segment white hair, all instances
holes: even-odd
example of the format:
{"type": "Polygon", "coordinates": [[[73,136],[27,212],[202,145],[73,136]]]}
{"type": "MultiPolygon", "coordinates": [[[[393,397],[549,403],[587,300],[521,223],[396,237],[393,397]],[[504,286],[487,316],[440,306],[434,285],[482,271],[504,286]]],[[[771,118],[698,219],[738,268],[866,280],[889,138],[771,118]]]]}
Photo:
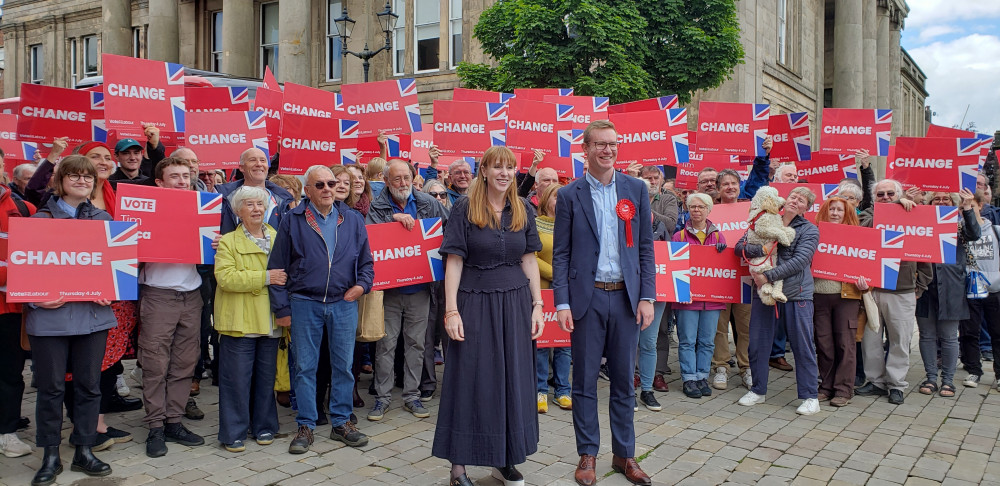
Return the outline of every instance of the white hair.
{"type": "Polygon", "coordinates": [[[314,165],[309,167],[306,171],[304,175],[306,180],[308,181],[311,175],[315,172],[319,170],[326,170],[332,174],[332,170],[328,166],[320,165],[314,165]]]}
{"type": "Polygon", "coordinates": [[[12,173],[15,178],[20,178],[24,171],[29,169],[33,170],[33,171],[37,169],[37,165],[33,163],[27,162],[29,163],[23,163],[18,165],[14,167],[12,173]]]}
{"type": "Polygon", "coordinates": [[[877,188],[880,184],[885,183],[891,183],[894,188],[896,200],[900,199],[904,194],[903,189],[901,183],[893,179],[887,179],[889,178],[879,181],[871,187],[871,195],[874,200],[877,196],[877,188]]]}
{"type": "Polygon", "coordinates": [[[780,180],[783,173],[790,169],[795,173],[797,179],[797,172],[796,168],[794,164],[785,164],[780,166],[776,171],[775,175],[775,179],[780,180]]]}
{"type": "Polygon", "coordinates": [[[449,167],[449,171],[451,171],[458,167],[462,165],[469,167],[471,173],[472,169],[472,166],[467,161],[463,159],[461,159],[454,161],[449,167]]]}
{"type": "Polygon", "coordinates": [[[234,211],[238,212],[243,205],[245,201],[252,200],[257,200],[266,205],[269,198],[268,192],[264,189],[257,187],[247,186],[245,185],[240,187],[229,196],[230,204],[234,211]]]}
{"type": "Polygon", "coordinates": [[[711,212],[714,203],[711,197],[707,194],[699,192],[695,192],[688,195],[686,202],[688,206],[695,200],[702,202],[706,207],[707,212],[711,212]]]}
{"type": "Polygon", "coordinates": [[[849,194],[853,196],[860,201],[863,197],[863,192],[860,186],[852,182],[841,182],[838,188],[837,193],[838,195],[845,194],[849,194]]]}

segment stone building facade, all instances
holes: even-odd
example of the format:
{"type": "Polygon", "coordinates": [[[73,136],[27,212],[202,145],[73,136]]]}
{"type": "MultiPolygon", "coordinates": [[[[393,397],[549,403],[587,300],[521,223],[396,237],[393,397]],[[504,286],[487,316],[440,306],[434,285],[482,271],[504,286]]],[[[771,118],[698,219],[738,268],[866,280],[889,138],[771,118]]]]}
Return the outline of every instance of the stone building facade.
{"type": "MultiPolygon", "coordinates": [[[[334,21],[345,8],[356,23],[348,44],[348,50],[377,49],[386,43],[375,15],[387,6],[380,0],[6,0],[1,28],[7,48],[4,88],[9,97],[17,94],[21,82],[36,82],[69,87],[83,77],[100,72],[100,52],[153,58],[245,77],[261,78],[265,66],[271,66],[278,80],[337,90],[340,84],[362,82],[361,60],[342,55],[334,21]]],[[[722,87],[696,94],[689,118],[694,124],[698,100],[771,103],[773,113],[808,112],[815,122],[823,107],[895,108],[894,135],[923,135],[927,122],[923,73],[900,47],[900,35],[908,9],[904,0],[741,0],[737,2],[746,58],[722,87]]],[[[390,49],[371,59],[370,80],[379,80],[402,76],[416,77],[425,116],[434,99],[447,99],[460,83],[454,68],[459,61],[486,62],[472,31],[481,13],[496,0],[388,0],[399,17],[390,49]]],[[[814,147],[818,144],[818,123],[814,123],[814,147]]]]}

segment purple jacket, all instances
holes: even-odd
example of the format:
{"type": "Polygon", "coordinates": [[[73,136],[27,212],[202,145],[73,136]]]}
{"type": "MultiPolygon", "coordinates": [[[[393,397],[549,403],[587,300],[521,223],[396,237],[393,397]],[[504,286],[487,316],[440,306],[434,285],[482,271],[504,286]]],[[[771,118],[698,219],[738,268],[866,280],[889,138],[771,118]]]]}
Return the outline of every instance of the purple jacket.
{"type": "MultiPolygon", "coordinates": [[[[690,304],[671,303],[671,309],[676,310],[692,310],[696,311],[707,310],[723,310],[726,306],[724,303],[695,301],[690,304]]],[[[688,221],[683,229],[673,234],[672,241],[677,242],[686,242],[693,245],[702,245],[690,225],[690,221],[688,221]]],[[[724,237],[715,225],[709,220],[707,220],[707,234],[704,244],[714,246],[718,243],[725,243],[724,237]]]]}

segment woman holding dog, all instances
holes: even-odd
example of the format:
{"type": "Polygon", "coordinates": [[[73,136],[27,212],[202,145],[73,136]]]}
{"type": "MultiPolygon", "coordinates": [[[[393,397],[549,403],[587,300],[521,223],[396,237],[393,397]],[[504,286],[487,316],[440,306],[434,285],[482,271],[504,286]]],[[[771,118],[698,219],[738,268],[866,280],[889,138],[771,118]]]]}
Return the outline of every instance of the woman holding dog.
{"type": "Polygon", "coordinates": [[[761,273],[750,270],[755,284],[759,286],[780,280],[784,281],[783,290],[788,302],[765,306],[754,291],[751,309],[749,354],[753,383],[749,392],[739,400],[739,405],[750,406],[764,402],[767,389],[770,351],[773,341],[776,326],[783,320],[796,362],[795,368],[798,396],[803,401],[796,412],[803,415],[811,415],[819,412],[818,391],[818,374],[813,329],[813,279],[811,273],[811,262],[818,245],[819,229],[802,216],[815,201],[815,194],[803,187],[796,187],[789,195],[784,205],[783,224],[795,230],[795,237],[790,246],[770,244],[763,245],[747,244],[745,234],[735,246],[736,254],[747,260],[766,256],[772,252],[777,252],[776,267],[761,273]]]}
{"type": "MultiPolygon", "coordinates": [[[[700,302],[682,303],[671,305],[677,316],[678,354],[684,394],[692,399],[712,395],[712,390],[707,381],[709,375],[714,348],[714,340],[720,311],[725,308],[725,303],[700,302]]],[[[690,216],[683,229],[674,234],[672,240],[676,242],[686,242],[693,245],[703,245],[714,246],[720,254],[726,247],[724,236],[708,218],[713,206],[713,199],[706,193],[694,193],[689,195],[686,201],[690,216]]]]}

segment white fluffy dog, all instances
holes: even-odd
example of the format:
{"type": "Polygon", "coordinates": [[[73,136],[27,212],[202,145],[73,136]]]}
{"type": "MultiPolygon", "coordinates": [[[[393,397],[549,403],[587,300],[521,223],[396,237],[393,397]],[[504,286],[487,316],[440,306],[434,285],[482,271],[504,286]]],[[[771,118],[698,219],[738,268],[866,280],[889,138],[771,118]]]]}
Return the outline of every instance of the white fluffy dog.
{"type": "MultiPolygon", "coordinates": [[[[780,211],[785,201],[774,188],[765,186],[760,188],[752,199],[748,219],[747,243],[752,244],[763,245],[776,242],[786,246],[790,246],[795,236],[795,230],[785,226],[780,211]]],[[[787,299],[782,290],[783,282],[779,280],[758,287],[758,293],[764,305],[773,305],[777,302],[785,303],[787,299]]],[[[749,259],[751,270],[757,272],[762,272],[774,268],[777,256],[776,244],[770,253],[762,257],[749,259]]]]}

